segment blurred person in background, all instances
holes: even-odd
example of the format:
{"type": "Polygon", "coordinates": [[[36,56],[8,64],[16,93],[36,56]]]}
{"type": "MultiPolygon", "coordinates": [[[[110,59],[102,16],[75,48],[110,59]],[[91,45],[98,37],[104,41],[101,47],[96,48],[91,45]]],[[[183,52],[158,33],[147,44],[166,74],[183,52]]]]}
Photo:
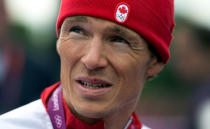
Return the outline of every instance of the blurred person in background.
{"type": "Polygon", "coordinates": [[[21,79],[23,71],[24,59],[24,53],[22,48],[21,45],[11,38],[11,34],[9,37],[9,27],[3,0],[1,0],[0,3],[0,103],[1,101],[0,108],[0,113],[9,110],[13,109],[14,107],[19,106],[20,93],[21,87],[21,79]]]}
{"type": "Polygon", "coordinates": [[[15,22],[11,22],[9,18],[8,11],[5,0],[1,0],[0,3],[0,103],[1,101],[0,108],[0,114],[1,114],[15,108],[32,101],[36,99],[40,96],[40,92],[58,78],[56,74],[58,71],[58,57],[55,51],[54,52],[55,46],[54,48],[55,37],[48,37],[53,40],[47,40],[49,41],[44,43],[51,45],[53,44],[53,48],[49,46],[47,50],[45,50],[45,56],[41,55],[39,50],[29,44],[33,41],[29,37],[28,31],[26,27],[15,22]],[[48,43],[48,42],[53,42],[52,44],[48,43]]]}
{"type": "Polygon", "coordinates": [[[177,26],[175,32],[175,38],[173,46],[174,47],[173,51],[174,51],[172,63],[174,69],[182,83],[183,86],[191,86],[193,90],[192,96],[190,97],[189,116],[188,115],[189,121],[189,125],[188,129],[209,129],[210,127],[210,70],[210,28],[196,24],[189,20],[184,18],[177,18],[176,22],[177,26]]]}
{"type": "Polygon", "coordinates": [[[96,0],[92,1],[86,0],[62,0],[56,28],[58,37],[57,44],[57,51],[60,57],[61,63],[61,81],[51,86],[43,91],[40,99],[0,116],[0,128],[9,128],[20,129],[24,128],[31,129],[56,129],[60,128],[65,129],[75,128],[82,129],[149,129],[141,123],[135,112],[135,108],[144,85],[147,80],[154,77],[163,69],[169,58],[169,48],[172,38],[172,34],[174,26],[174,1],[170,0],[164,1],[160,0],[136,1],[131,0],[117,1],[109,0],[111,1],[96,0]]]}

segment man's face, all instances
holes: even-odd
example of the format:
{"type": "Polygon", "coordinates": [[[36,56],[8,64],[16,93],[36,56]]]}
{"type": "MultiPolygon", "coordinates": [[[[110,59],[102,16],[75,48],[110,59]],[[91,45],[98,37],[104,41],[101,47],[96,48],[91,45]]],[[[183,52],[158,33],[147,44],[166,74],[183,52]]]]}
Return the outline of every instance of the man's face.
{"type": "Polygon", "coordinates": [[[135,32],[127,28],[109,21],[85,16],[69,17],[65,20],[62,26],[59,39],[57,43],[57,48],[61,61],[61,85],[62,83],[64,97],[70,109],[86,117],[93,118],[101,118],[109,114],[117,111],[129,105],[132,106],[136,104],[144,83],[148,76],[155,73],[153,71],[154,60],[151,56],[146,42],[135,32]]]}

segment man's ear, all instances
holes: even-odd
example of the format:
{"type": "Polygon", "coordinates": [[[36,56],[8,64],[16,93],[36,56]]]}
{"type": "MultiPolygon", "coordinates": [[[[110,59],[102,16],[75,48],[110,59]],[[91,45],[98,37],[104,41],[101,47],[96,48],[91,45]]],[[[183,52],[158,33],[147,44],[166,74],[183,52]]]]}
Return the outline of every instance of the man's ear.
{"type": "Polygon", "coordinates": [[[59,44],[60,45],[59,41],[60,43],[59,38],[56,42],[56,49],[59,56],[60,54],[59,44]]]}
{"type": "Polygon", "coordinates": [[[146,73],[146,78],[149,79],[154,77],[155,76],[164,68],[165,64],[162,62],[158,61],[156,57],[153,57],[150,61],[148,65],[148,67],[146,73]]]}

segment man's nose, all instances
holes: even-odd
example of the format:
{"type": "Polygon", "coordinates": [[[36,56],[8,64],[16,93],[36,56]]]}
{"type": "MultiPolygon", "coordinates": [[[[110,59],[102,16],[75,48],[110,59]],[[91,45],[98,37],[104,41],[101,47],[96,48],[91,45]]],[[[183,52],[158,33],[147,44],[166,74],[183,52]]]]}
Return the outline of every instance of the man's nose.
{"type": "Polygon", "coordinates": [[[101,39],[93,39],[88,45],[87,51],[86,51],[84,55],[81,59],[81,61],[85,66],[86,68],[90,70],[99,69],[106,67],[107,63],[108,63],[106,57],[104,50],[104,46],[100,40],[101,39]]]}

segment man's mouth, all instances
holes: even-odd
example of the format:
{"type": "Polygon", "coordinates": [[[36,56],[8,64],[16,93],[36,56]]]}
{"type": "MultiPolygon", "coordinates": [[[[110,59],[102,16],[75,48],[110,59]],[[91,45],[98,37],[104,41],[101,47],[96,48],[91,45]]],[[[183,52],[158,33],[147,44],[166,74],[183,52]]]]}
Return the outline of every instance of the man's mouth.
{"type": "Polygon", "coordinates": [[[104,88],[109,87],[112,85],[106,84],[93,84],[82,81],[78,81],[79,83],[85,87],[95,89],[100,88],[104,88]]]}
{"type": "Polygon", "coordinates": [[[108,83],[105,81],[97,79],[77,79],[79,80],[75,80],[84,87],[93,89],[106,88],[110,87],[111,85],[112,84],[108,83]]]}

